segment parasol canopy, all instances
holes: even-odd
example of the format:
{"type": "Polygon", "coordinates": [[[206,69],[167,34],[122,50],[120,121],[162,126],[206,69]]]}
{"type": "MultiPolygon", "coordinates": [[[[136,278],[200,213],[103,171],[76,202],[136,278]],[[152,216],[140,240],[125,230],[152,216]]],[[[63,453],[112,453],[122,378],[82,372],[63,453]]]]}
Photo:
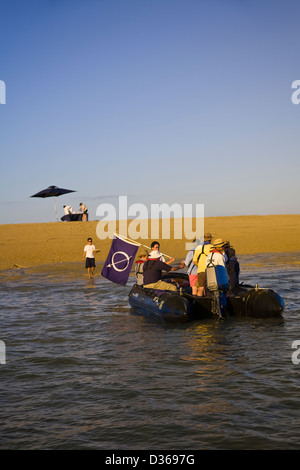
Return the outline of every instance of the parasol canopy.
{"type": "Polygon", "coordinates": [[[56,208],[55,197],[57,197],[68,193],[75,192],[77,191],[56,187],[58,186],[49,186],[49,187],[29,197],[33,197],[44,198],[53,197],[56,216],[57,222],[58,220],[57,210],[56,208]]]}

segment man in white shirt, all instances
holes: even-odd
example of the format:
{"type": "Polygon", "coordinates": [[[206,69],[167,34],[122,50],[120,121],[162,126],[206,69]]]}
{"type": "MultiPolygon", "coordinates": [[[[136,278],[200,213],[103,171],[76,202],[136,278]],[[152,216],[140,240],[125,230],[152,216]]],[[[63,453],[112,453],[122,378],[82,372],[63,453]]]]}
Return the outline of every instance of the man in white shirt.
{"type": "MultiPolygon", "coordinates": [[[[153,255],[156,258],[157,251],[158,252],[160,253],[160,245],[157,241],[153,241],[151,244],[151,251],[149,255],[149,258],[152,258],[153,255]]],[[[175,262],[175,258],[171,257],[169,261],[166,261],[164,256],[161,253],[159,260],[167,264],[171,264],[174,260],[175,262]]]]}
{"type": "Polygon", "coordinates": [[[69,205],[65,205],[63,206],[65,215],[71,214],[73,213],[73,209],[72,206],[69,205]]]}
{"type": "Polygon", "coordinates": [[[85,268],[88,269],[89,280],[90,279],[95,276],[94,275],[95,263],[95,257],[94,253],[101,250],[96,250],[95,246],[92,243],[92,238],[87,238],[88,243],[84,248],[83,258],[83,262],[85,259],[85,268]]]}

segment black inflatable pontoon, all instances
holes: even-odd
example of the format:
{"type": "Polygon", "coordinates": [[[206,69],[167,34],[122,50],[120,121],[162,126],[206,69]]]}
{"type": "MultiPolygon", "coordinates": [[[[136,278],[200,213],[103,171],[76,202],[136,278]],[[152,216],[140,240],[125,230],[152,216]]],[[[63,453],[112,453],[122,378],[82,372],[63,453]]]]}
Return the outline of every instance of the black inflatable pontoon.
{"type": "MultiPolygon", "coordinates": [[[[220,316],[216,304],[217,296],[213,293],[206,297],[198,297],[191,294],[188,280],[188,276],[184,273],[177,273],[172,276],[168,274],[164,276],[164,280],[172,282],[177,285],[178,291],[161,291],[153,289],[144,288],[135,284],[129,294],[129,302],[131,306],[143,312],[157,316],[166,321],[171,322],[185,322],[194,319],[199,319],[220,316]]],[[[270,289],[261,288],[240,284],[234,293],[224,295],[225,302],[222,308],[224,312],[223,317],[230,316],[246,316],[260,318],[271,318],[280,317],[284,308],[284,303],[280,295],[270,289]]]]}

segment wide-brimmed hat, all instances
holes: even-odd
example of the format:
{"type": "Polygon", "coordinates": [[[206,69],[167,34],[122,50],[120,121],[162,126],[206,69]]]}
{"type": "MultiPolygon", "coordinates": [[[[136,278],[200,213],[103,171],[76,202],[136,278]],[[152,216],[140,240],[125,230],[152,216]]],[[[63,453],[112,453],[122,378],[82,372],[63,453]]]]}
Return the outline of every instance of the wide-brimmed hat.
{"type": "Polygon", "coordinates": [[[204,240],[207,241],[212,239],[212,237],[211,233],[208,232],[204,234],[204,240]]]}
{"type": "Polygon", "coordinates": [[[148,257],[149,255],[148,251],[144,249],[143,249],[138,253],[138,257],[140,258],[144,257],[148,257]]]}
{"type": "Polygon", "coordinates": [[[224,246],[225,244],[226,246],[226,242],[225,242],[220,238],[216,239],[215,239],[213,243],[213,246],[218,248],[219,246],[219,248],[224,246]]]}
{"type": "Polygon", "coordinates": [[[153,259],[157,259],[161,257],[162,256],[160,252],[158,250],[154,250],[149,254],[149,258],[153,259]]]}

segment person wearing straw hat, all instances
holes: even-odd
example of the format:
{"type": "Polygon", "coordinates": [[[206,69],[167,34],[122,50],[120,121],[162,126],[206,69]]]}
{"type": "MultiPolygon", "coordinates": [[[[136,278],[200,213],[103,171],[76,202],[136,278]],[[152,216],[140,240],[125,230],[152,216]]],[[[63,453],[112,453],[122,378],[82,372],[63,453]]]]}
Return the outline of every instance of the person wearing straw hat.
{"type": "Polygon", "coordinates": [[[208,232],[204,234],[204,242],[196,247],[193,258],[193,263],[198,267],[197,272],[197,281],[196,283],[197,291],[196,295],[201,297],[205,295],[206,277],[205,273],[206,267],[206,258],[209,253],[212,246],[211,242],[212,238],[212,234],[208,232]]]}
{"type": "MultiPolygon", "coordinates": [[[[226,296],[226,292],[229,287],[227,270],[226,269],[226,263],[227,257],[225,254],[225,249],[227,242],[225,242],[220,238],[214,239],[213,245],[206,259],[206,263],[207,273],[209,268],[215,268],[214,271],[216,271],[218,266],[219,274],[223,272],[222,281],[217,283],[217,290],[213,289],[214,304],[216,309],[215,312],[222,319],[226,318],[225,310],[227,302],[226,296]]],[[[208,283],[209,286],[209,280],[208,283]]]]}
{"type": "Polygon", "coordinates": [[[139,258],[135,263],[135,269],[136,281],[137,285],[141,285],[141,287],[144,283],[144,279],[143,270],[144,264],[147,259],[149,255],[148,251],[145,249],[144,249],[138,254],[138,258],[139,258]]]}
{"type": "Polygon", "coordinates": [[[228,242],[225,242],[220,238],[216,239],[215,239],[208,255],[206,259],[206,266],[211,265],[215,266],[218,265],[222,265],[226,270],[226,264],[225,247],[227,243],[228,242]]]}

